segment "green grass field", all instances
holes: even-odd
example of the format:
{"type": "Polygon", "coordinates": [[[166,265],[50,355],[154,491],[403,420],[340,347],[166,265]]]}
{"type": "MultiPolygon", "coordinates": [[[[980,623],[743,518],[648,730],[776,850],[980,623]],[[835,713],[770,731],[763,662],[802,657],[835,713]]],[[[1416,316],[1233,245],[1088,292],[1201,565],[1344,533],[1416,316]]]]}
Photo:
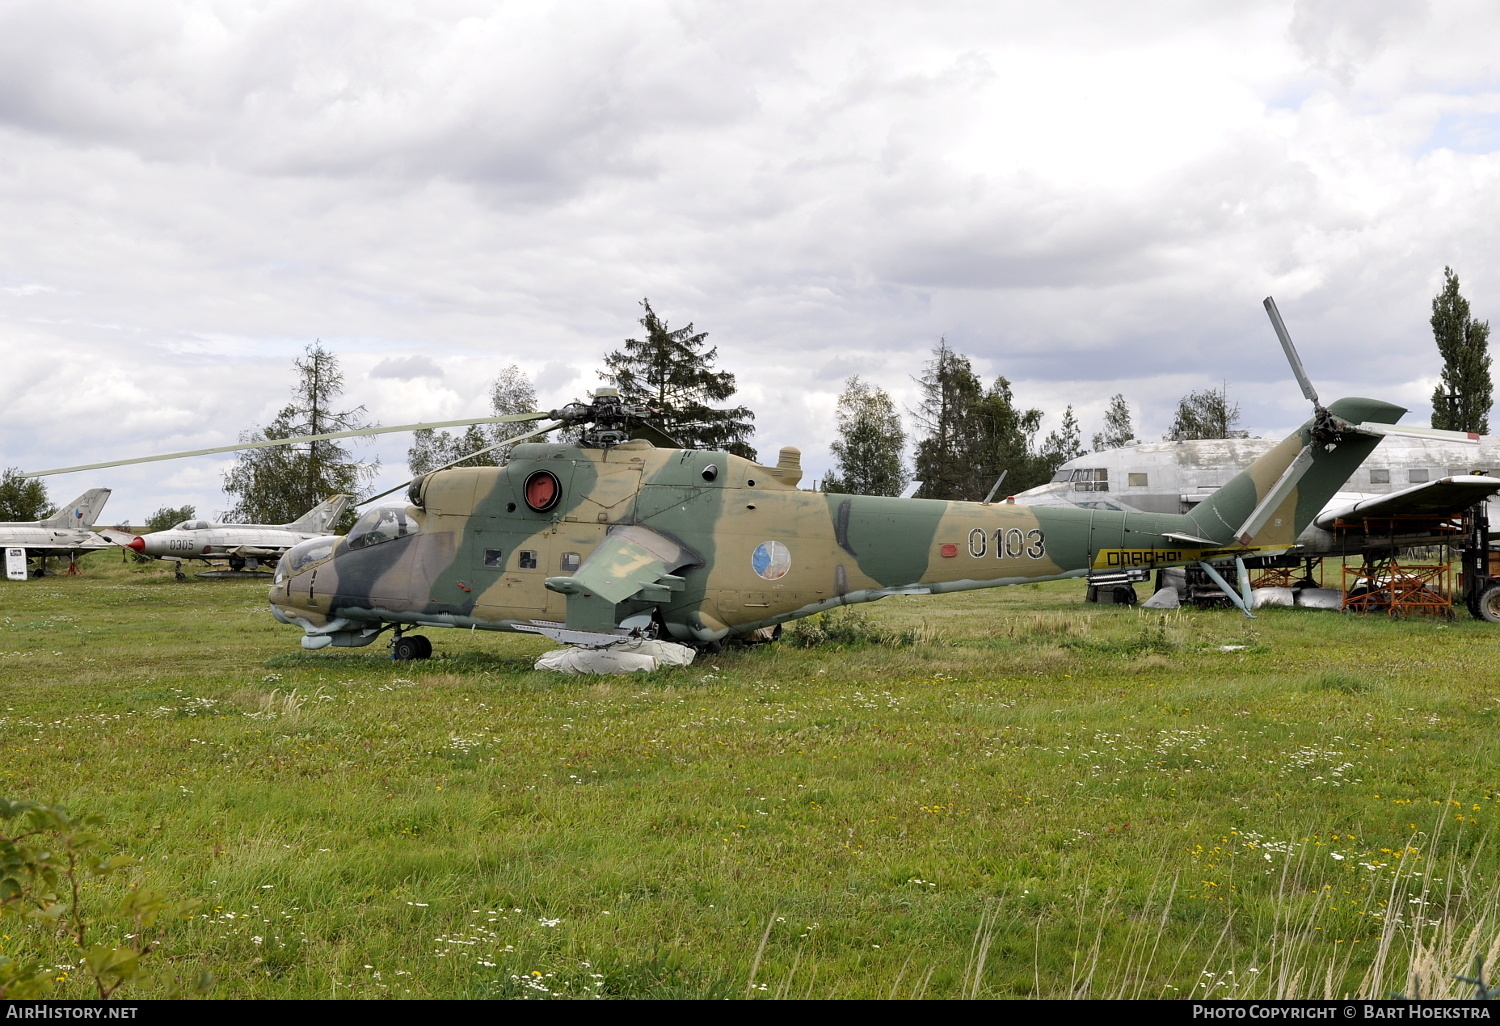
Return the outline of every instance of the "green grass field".
{"type": "MultiPolygon", "coordinates": [[[[691,668],[618,678],[563,678],[530,670],[543,638],[434,630],[431,662],[393,664],[384,648],[303,653],[295,630],[270,619],[261,583],[173,581],[169,571],[94,555],[81,574],[0,587],[0,793],[103,814],[112,844],[140,861],[139,878],[175,897],[204,899],[197,918],[172,926],[147,975],[123,996],[160,996],[207,969],[220,997],[1027,997],[1298,996],[1468,993],[1449,977],[1500,951],[1500,876],[1489,832],[1499,812],[1496,668],[1500,629],[1470,620],[1404,622],[1293,610],[1156,613],[1083,605],[1081,584],[1062,583],[937,598],[894,598],[862,609],[874,626],[914,632],[914,645],[772,646],[702,657],[691,668]]],[[[61,996],[91,993],[61,944],[37,927],[0,919],[0,953],[49,959],[61,996]]],[[[112,900],[105,887],[86,896],[97,910],[112,900]]]]}

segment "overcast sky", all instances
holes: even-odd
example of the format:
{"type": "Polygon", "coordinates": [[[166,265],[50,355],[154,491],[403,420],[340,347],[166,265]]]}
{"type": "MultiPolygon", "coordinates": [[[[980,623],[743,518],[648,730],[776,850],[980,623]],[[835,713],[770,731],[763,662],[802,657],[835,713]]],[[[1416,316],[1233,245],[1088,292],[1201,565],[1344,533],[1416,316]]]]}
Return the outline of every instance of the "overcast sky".
{"type": "MultiPolygon", "coordinates": [[[[693,3],[53,2],[10,0],[0,21],[0,465],[30,469],[224,443],[267,422],[288,399],[294,358],[316,338],[340,355],[349,401],[385,424],[485,414],[487,382],[509,362],[530,373],[545,407],[586,394],[605,353],[636,332],[642,296],[671,324],[705,329],[757,417],[761,456],[799,444],[811,477],[826,469],[836,396],[853,372],[914,403],[913,380],[940,336],[1055,424],[1071,402],[1089,436],[1114,392],[1126,395],[1142,435],[1159,438],[1183,392],[1224,382],[1254,434],[1283,434],[1307,416],[1259,302],[1274,294],[1323,398],[1360,393],[1404,403],[1424,425],[1439,364],[1427,321],[1445,264],[1454,266],[1479,318],[1500,317],[1500,9],[1490,3],[1395,0],[1280,2],[693,3]]],[[[222,511],[224,459],[200,458],[49,479],[58,503],[96,484],[116,489],[104,522],[139,521],[164,504],[222,511]]],[[[379,457],[386,486],[405,480],[406,436],[388,436],[359,450],[379,457]]]]}

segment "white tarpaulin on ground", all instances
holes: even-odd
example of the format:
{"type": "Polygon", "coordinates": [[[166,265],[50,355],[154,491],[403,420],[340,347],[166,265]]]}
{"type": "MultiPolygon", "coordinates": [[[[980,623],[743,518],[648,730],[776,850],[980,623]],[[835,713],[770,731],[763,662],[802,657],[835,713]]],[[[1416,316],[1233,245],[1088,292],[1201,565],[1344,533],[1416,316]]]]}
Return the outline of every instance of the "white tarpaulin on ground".
{"type": "Polygon", "coordinates": [[[1180,597],[1175,587],[1163,587],[1141,604],[1141,608],[1156,609],[1175,609],[1180,607],[1180,597]]]}
{"type": "Polygon", "coordinates": [[[1253,608],[1274,607],[1291,607],[1295,605],[1294,593],[1291,587],[1267,587],[1252,590],[1253,608]]]}
{"type": "Polygon", "coordinates": [[[1298,590],[1297,599],[1297,606],[1305,608],[1337,610],[1342,609],[1342,592],[1337,589],[1315,588],[1306,588],[1298,590]]]}
{"type": "Polygon", "coordinates": [[[686,666],[692,663],[696,653],[691,647],[663,641],[637,641],[622,642],[605,648],[570,647],[549,651],[539,657],[534,665],[537,670],[576,674],[626,674],[636,672],[650,672],[664,666],[686,666]]]}

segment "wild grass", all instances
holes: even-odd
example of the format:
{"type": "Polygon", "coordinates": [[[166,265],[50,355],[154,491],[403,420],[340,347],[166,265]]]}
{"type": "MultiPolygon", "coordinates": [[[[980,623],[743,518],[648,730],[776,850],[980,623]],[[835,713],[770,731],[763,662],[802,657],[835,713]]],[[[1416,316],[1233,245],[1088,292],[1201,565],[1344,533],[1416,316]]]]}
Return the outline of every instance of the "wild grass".
{"type": "MultiPolygon", "coordinates": [[[[1077,583],[878,602],[810,648],[784,643],[702,657],[688,669],[587,681],[531,671],[544,639],[432,630],[436,659],[394,664],[381,648],[307,653],[266,612],[262,585],[171,580],[170,572],[89,557],[84,575],[5,585],[0,603],[0,793],[104,814],[111,835],[163,892],[206,899],[202,916],[171,929],[143,998],[210,970],[223,997],[1004,997],[1319,996],[1469,993],[1452,978],[1497,953],[1496,747],[1495,627],[1466,619],[1447,624],[1296,610],[1169,612],[1083,606],[1077,583]]],[[[85,994],[49,936],[7,926],[0,954],[55,958],[60,994],[85,994]]]]}

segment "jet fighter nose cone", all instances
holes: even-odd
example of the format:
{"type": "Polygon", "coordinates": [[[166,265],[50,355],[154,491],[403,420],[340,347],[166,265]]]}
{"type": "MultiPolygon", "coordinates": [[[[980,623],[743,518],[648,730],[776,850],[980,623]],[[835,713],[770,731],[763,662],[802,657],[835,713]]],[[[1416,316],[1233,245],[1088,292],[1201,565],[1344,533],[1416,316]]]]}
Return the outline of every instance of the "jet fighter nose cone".
{"type": "Polygon", "coordinates": [[[145,547],[145,543],[142,537],[137,536],[127,543],[126,547],[139,554],[144,552],[145,547]]]}

